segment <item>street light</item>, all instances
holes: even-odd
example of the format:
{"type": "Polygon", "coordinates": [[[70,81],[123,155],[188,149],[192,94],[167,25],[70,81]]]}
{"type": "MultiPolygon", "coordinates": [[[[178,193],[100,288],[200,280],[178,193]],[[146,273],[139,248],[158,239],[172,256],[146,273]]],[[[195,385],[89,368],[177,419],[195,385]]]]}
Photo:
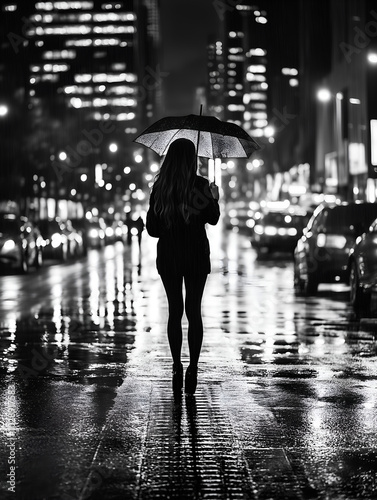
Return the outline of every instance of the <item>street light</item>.
{"type": "Polygon", "coordinates": [[[372,64],[377,64],[377,53],[376,53],[372,52],[374,53],[369,53],[367,57],[368,61],[372,64]]]}
{"type": "Polygon", "coordinates": [[[325,88],[322,88],[318,90],[317,95],[318,100],[322,102],[329,102],[331,99],[331,93],[329,89],[325,88]]]}
{"type": "Polygon", "coordinates": [[[0,104],[0,117],[4,117],[8,114],[9,108],[4,104],[0,104]]]}
{"type": "Polygon", "coordinates": [[[117,144],[115,143],[111,143],[109,146],[109,150],[113,153],[117,152],[118,148],[117,144]]]}

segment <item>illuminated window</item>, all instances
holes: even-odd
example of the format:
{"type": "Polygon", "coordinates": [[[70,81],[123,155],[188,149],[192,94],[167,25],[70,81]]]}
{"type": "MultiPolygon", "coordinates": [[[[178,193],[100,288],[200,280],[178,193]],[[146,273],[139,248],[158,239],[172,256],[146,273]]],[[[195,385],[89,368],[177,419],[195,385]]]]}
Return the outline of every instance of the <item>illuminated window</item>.
{"type": "Polygon", "coordinates": [[[123,95],[128,94],[135,94],[137,91],[138,90],[134,87],[127,86],[123,85],[119,85],[117,86],[113,86],[108,89],[107,94],[123,95]]]}
{"type": "Polygon", "coordinates": [[[76,56],[76,51],[72,50],[63,50],[61,51],[47,51],[43,53],[42,58],[45,59],[74,59],[76,56]]]}
{"type": "Polygon", "coordinates": [[[103,10],[107,10],[118,9],[122,8],[123,4],[124,3],[117,2],[114,2],[110,3],[102,4],[101,7],[103,10]]]}
{"type": "Polygon", "coordinates": [[[267,95],[263,93],[253,92],[252,92],[248,95],[250,95],[250,99],[255,100],[267,100],[267,95]]]}
{"type": "Polygon", "coordinates": [[[124,71],[126,68],[126,64],[124,63],[115,63],[111,65],[111,70],[116,71],[124,71]]]}
{"type": "Polygon", "coordinates": [[[46,64],[43,66],[43,70],[46,72],[53,72],[55,73],[60,72],[64,72],[69,70],[69,65],[63,64],[46,64]]]}
{"type": "Polygon", "coordinates": [[[81,34],[83,35],[91,33],[91,28],[88,26],[60,26],[58,27],[47,27],[45,28],[41,27],[37,27],[35,30],[31,29],[28,31],[28,35],[31,36],[35,34],[39,36],[48,35],[77,35],[81,34]]]}
{"type": "Polygon", "coordinates": [[[228,110],[232,112],[241,111],[245,111],[245,107],[244,105],[230,104],[228,106],[228,110]]]}
{"type": "Polygon", "coordinates": [[[83,83],[91,81],[92,76],[89,74],[79,74],[74,76],[74,80],[78,83],[83,83]]]}
{"type": "Polygon", "coordinates": [[[41,81],[57,82],[59,79],[59,75],[55,74],[46,74],[48,73],[41,75],[40,80],[41,81]]]}
{"type": "Polygon", "coordinates": [[[249,56],[265,56],[267,54],[266,50],[260,48],[256,48],[254,49],[250,49],[250,51],[246,54],[249,56]]]}
{"type": "Polygon", "coordinates": [[[3,11],[8,12],[13,12],[17,10],[17,5],[13,4],[10,4],[3,6],[3,11]]]}
{"type": "Polygon", "coordinates": [[[251,65],[248,67],[248,71],[252,73],[262,73],[266,72],[266,67],[264,65],[258,64],[260,65],[251,65]]]}
{"type": "Polygon", "coordinates": [[[229,53],[233,54],[242,53],[243,51],[242,47],[232,47],[234,48],[229,48],[229,53]]]}
{"type": "Polygon", "coordinates": [[[127,44],[128,43],[124,42],[124,45],[122,45],[120,39],[114,38],[104,38],[102,39],[98,39],[94,40],[94,45],[97,46],[118,46],[116,45],[126,46],[127,44]]]}
{"type": "Polygon", "coordinates": [[[123,34],[134,33],[135,31],[135,27],[133,26],[120,26],[108,25],[110,26],[101,27],[97,27],[97,26],[93,28],[93,32],[97,34],[123,34]]]}
{"type": "Polygon", "coordinates": [[[281,71],[283,75],[296,76],[298,75],[298,70],[295,68],[291,68],[283,67],[281,71]]]}
{"type": "Polygon", "coordinates": [[[87,1],[65,1],[63,2],[40,2],[36,3],[35,7],[37,10],[41,10],[50,11],[54,9],[59,10],[89,10],[93,9],[93,2],[87,1]]]}
{"type": "Polygon", "coordinates": [[[256,128],[260,128],[265,127],[267,126],[268,122],[267,120],[256,120],[255,122],[254,120],[254,125],[256,128]]]}
{"type": "Polygon", "coordinates": [[[249,81],[253,81],[264,82],[266,79],[267,78],[263,75],[250,73],[248,72],[246,75],[246,79],[249,81]]]}
{"type": "Polygon", "coordinates": [[[266,109],[266,105],[265,103],[261,103],[253,102],[251,105],[251,109],[266,109]]]}
{"type": "Polygon", "coordinates": [[[132,13],[103,13],[99,14],[94,14],[92,19],[96,22],[117,22],[134,21],[136,16],[132,13]]]}
{"type": "Polygon", "coordinates": [[[71,40],[73,39],[65,41],[65,45],[68,47],[74,46],[76,47],[91,46],[92,44],[92,40],[90,39],[77,39],[71,40]]]}
{"type": "Polygon", "coordinates": [[[232,54],[228,56],[228,59],[231,61],[243,62],[244,60],[244,55],[232,55],[232,54]]]}

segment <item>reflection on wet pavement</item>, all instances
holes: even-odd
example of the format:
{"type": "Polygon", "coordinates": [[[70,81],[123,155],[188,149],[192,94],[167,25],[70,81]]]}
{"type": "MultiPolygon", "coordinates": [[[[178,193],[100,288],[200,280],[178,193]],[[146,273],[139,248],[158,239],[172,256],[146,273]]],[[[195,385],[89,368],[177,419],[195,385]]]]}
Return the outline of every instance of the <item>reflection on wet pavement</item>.
{"type": "MultiPolygon", "coordinates": [[[[276,255],[259,261],[246,238],[210,227],[212,270],[207,282],[202,308],[205,333],[196,398],[176,402],[171,395],[171,363],[165,332],[167,312],[165,294],[154,266],[156,240],[145,238],[141,248],[119,244],[90,252],[86,259],[62,265],[52,265],[27,276],[2,276],[0,284],[0,394],[2,431],[7,420],[6,400],[12,383],[15,391],[15,428],[20,445],[18,481],[25,487],[31,485],[47,498],[67,494],[77,498],[118,498],[122,491],[126,498],[156,498],[156,490],[162,498],[357,498],[376,498],[376,379],[376,328],[356,319],[350,309],[345,285],[321,286],[317,297],[306,299],[294,296],[292,262],[288,255],[276,255]]],[[[5,447],[1,445],[1,466],[4,471],[5,447]]],[[[183,360],[187,365],[188,351],[184,343],[183,360]]]]}

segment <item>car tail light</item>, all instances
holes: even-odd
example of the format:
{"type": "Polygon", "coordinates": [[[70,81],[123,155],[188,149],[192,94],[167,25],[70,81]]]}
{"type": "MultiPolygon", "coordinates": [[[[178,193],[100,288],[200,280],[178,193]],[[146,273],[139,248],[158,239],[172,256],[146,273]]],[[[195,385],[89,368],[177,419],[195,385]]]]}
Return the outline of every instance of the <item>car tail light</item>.
{"type": "Polygon", "coordinates": [[[347,238],[341,235],[333,235],[329,234],[319,233],[317,237],[317,246],[320,247],[333,248],[342,249],[346,246],[347,242],[347,238]]]}

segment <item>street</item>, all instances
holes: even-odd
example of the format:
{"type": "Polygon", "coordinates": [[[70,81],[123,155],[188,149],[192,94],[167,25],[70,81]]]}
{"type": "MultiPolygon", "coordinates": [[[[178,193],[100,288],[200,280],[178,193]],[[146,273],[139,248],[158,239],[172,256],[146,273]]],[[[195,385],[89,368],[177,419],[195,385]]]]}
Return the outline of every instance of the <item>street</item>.
{"type": "MultiPolygon", "coordinates": [[[[356,317],[348,303],[347,285],[321,285],[315,298],[296,297],[293,288],[293,266],[290,254],[270,255],[258,260],[246,236],[211,226],[208,231],[211,248],[212,271],[207,281],[203,302],[204,340],[198,375],[198,387],[195,397],[174,400],[171,390],[171,359],[166,336],[167,302],[155,265],[156,240],[144,233],[140,249],[136,238],[130,246],[120,243],[89,251],[87,257],[62,264],[52,262],[27,275],[12,274],[0,276],[0,413],[1,429],[0,458],[0,498],[45,499],[171,499],[336,499],[377,498],[376,320],[356,317]]],[[[183,366],[188,365],[185,317],[184,321],[183,366]]]]}

